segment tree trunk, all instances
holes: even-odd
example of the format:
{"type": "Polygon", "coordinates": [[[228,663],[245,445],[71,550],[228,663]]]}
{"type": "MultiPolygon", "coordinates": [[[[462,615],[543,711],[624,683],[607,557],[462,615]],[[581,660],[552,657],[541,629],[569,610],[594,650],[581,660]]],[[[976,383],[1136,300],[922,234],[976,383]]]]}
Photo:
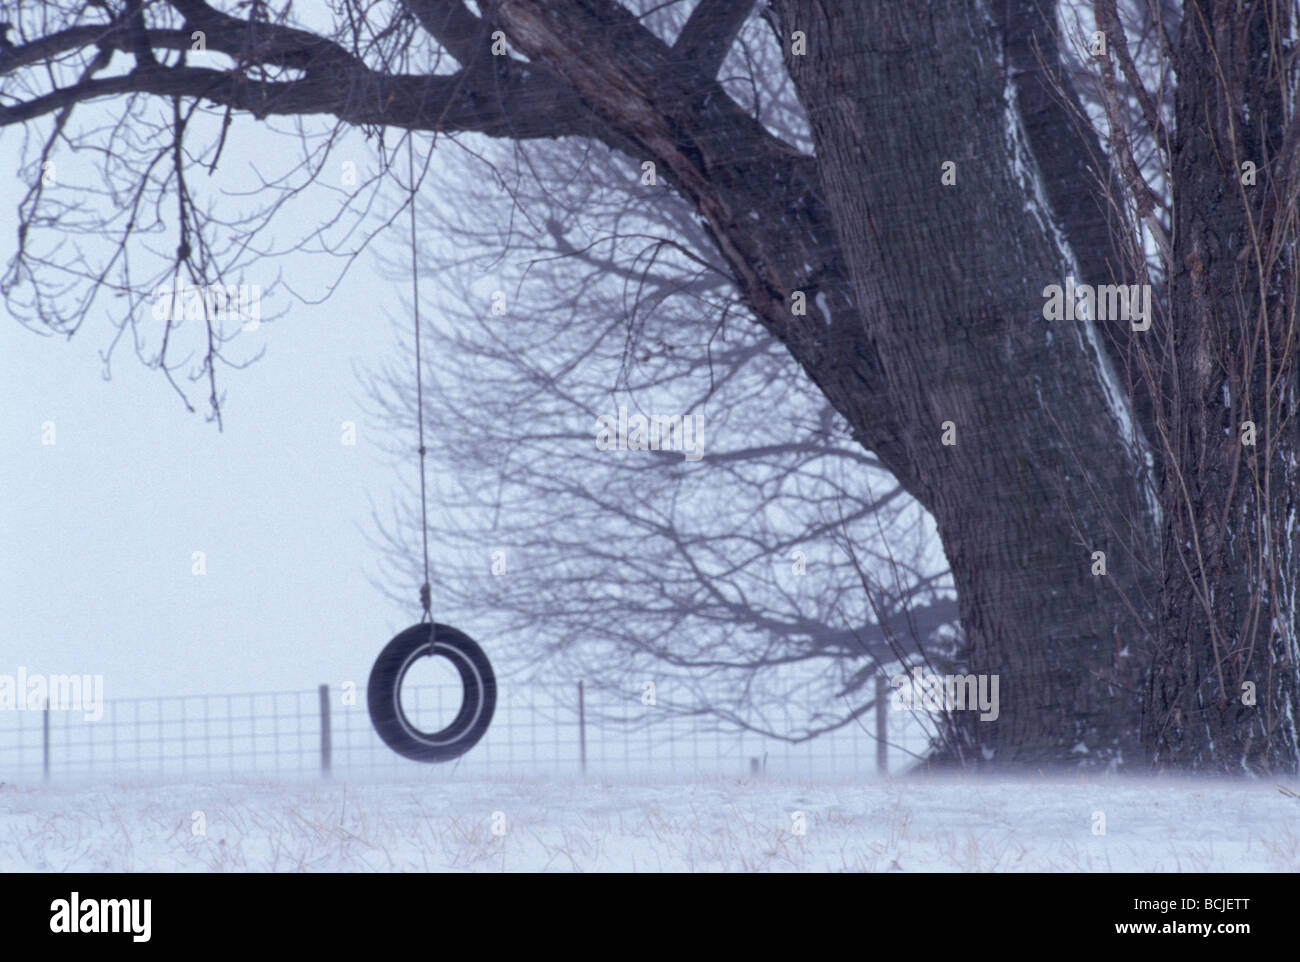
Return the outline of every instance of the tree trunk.
{"type": "Polygon", "coordinates": [[[1170,328],[1159,359],[1164,372],[1159,418],[1165,442],[1160,617],[1143,728],[1146,749],[1156,764],[1227,771],[1296,768],[1297,660],[1296,588],[1300,567],[1296,554],[1297,336],[1294,277],[1295,213],[1278,213],[1280,197],[1294,196],[1296,130],[1286,133],[1281,39],[1290,35],[1289,5],[1221,5],[1192,0],[1181,25],[1176,113],[1170,328]],[[1242,171],[1247,160],[1259,170],[1253,178],[1242,171]]]}
{"type": "Polygon", "coordinates": [[[1134,654],[1150,630],[1129,612],[1143,609],[1141,559],[1152,556],[1153,517],[1143,482],[1141,438],[1134,435],[1122,388],[1112,380],[1094,324],[1044,319],[1044,288],[1078,272],[1073,256],[1034,201],[1039,173],[1023,144],[990,28],[974,5],[958,0],[938,0],[922,6],[867,0],[828,8],[815,0],[778,0],[782,32],[804,31],[809,53],[786,56],[799,94],[810,116],[824,187],[860,314],[899,412],[900,443],[919,471],[921,500],[935,517],[956,581],[970,672],[1000,676],[999,720],[980,722],[972,711],[954,718],[965,762],[1107,765],[1136,760],[1141,668],[1134,654]],[[955,162],[956,185],[941,184],[942,164],[955,162]],[[1105,552],[1106,575],[1093,574],[1094,551],[1105,552]],[[948,421],[957,443],[942,443],[948,421]]]}

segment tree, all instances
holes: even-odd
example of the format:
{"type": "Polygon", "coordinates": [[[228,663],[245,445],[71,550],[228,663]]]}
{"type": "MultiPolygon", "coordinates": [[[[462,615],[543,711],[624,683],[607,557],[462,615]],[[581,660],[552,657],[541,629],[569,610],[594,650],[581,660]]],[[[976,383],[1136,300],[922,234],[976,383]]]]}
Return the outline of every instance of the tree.
{"type": "MultiPolygon", "coordinates": [[[[336,22],[314,30],[264,2],[236,18],[200,0],[130,1],[115,9],[20,5],[14,45],[0,54],[1,124],[46,130],[38,162],[64,142],[74,107],[116,97],[130,123],[78,129],[108,156],[125,197],[179,197],[175,268],[201,275],[216,263],[183,173],[185,132],[205,101],[229,116],[330,116],[343,125],[530,139],[584,138],[653,168],[692,207],[751,318],[782,345],[862,444],[933,517],[953,574],[970,672],[1001,676],[1002,712],[993,724],[958,713],[951,742],[960,758],[1002,763],[1119,765],[1140,760],[1222,771],[1297,765],[1296,476],[1296,313],[1293,293],[1297,151],[1292,3],[1185,1],[1180,12],[1154,0],[1121,14],[1110,0],[1065,11],[1096,28],[1084,43],[1103,114],[1082,111],[1068,64],[1078,43],[1051,0],[826,3],[776,0],[763,11],[810,124],[813,154],[783,140],[723,90],[716,75],[752,3],[701,0],[672,36],[665,15],[604,0],[504,0],[482,3],[477,17],[459,0],[343,4],[336,22]],[[1089,285],[1138,284],[1131,303],[1110,290],[1108,311],[1054,312],[1048,292],[1068,281],[1089,285]],[[153,97],[171,105],[169,125],[142,130],[153,97]],[[230,63],[220,70],[188,62],[198,41],[230,63]],[[814,305],[801,315],[791,309],[798,293],[814,305]]],[[[28,228],[67,229],[69,216],[43,221],[35,187],[6,290],[35,285],[31,319],[57,327],[85,314],[61,278],[96,290],[108,280],[57,245],[34,270],[28,228]]],[[[205,156],[215,165],[222,134],[217,130],[205,156]]]]}

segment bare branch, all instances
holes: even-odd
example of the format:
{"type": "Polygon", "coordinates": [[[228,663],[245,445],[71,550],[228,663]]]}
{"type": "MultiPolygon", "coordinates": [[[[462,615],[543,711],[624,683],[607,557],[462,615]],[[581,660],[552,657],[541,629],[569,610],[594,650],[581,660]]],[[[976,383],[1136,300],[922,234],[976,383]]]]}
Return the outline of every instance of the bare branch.
{"type": "Polygon", "coordinates": [[[674,65],[683,65],[700,80],[713,80],[754,5],[754,0],[699,0],[670,51],[669,58],[674,65]]]}

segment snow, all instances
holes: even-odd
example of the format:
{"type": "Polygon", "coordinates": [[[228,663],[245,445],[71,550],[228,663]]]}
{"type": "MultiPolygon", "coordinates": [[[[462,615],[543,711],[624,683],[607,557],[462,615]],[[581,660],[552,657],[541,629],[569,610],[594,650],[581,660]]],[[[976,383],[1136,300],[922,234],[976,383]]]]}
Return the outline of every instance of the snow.
{"type": "MultiPolygon", "coordinates": [[[[1084,278],[1077,256],[1052,215],[1041,173],[1030,149],[1019,108],[1016,87],[1008,72],[1004,87],[1004,135],[1011,163],[1013,177],[1032,200],[1026,200],[1024,211],[1034,217],[1044,234],[1050,236],[1056,249],[1064,260],[1063,271],[1067,276],[1084,278]]],[[[1076,336],[1096,376],[1106,404],[1129,452],[1135,457],[1150,462],[1149,444],[1137,428],[1127,391],[1122,387],[1117,373],[1101,343],[1095,319],[1086,313],[1076,314],[1076,336]]],[[[1144,491],[1147,507],[1158,523],[1161,507],[1148,475],[1144,491]]],[[[1050,327],[1044,327],[1048,345],[1053,343],[1050,327]]]]}
{"type": "Polygon", "coordinates": [[[1007,779],[917,776],[858,783],[764,778],[451,778],[447,770],[434,768],[414,779],[294,781],[216,779],[175,783],[60,784],[0,787],[0,871],[840,871],[1300,871],[1300,800],[1282,794],[1272,782],[1137,780],[1118,777],[1007,779]],[[796,813],[803,813],[804,834],[796,834],[796,813]],[[194,834],[201,811],[207,832],[194,834]],[[1103,814],[1105,835],[1093,832],[1103,814]]]}
{"type": "Polygon", "coordinates": [[[815,304],[828,324],[833,324],[831,312],[826,298],[824,292],[818,291],[814,299],[815,304]]]}

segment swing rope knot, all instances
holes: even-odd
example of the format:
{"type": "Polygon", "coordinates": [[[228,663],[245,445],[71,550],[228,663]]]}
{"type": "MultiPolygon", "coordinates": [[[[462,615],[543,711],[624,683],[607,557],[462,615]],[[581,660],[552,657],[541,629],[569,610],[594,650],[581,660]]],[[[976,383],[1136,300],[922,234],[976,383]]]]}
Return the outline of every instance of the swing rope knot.
{"type": "Polygon", "coordinates": [[[419,594],[421,605],[425,613],[431,616],[431,588],[429,583],[425,582],[419,589],[419,594]]]}

